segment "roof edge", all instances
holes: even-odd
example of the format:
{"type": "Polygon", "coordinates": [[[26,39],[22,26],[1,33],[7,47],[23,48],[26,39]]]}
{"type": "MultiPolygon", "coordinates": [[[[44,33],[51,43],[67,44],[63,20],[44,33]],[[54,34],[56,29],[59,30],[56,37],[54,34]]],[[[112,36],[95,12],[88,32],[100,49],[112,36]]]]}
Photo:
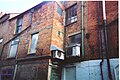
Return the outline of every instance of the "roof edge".
{"type": "Polygon", "coordinates": [[[45,4],[51,1],[44,1],[31,8],[25,11],[14,17],[8,20],[13,20],[14,19],[27,13],[32,9],[36,9],[36,10],[41,7],[45,4]]]}

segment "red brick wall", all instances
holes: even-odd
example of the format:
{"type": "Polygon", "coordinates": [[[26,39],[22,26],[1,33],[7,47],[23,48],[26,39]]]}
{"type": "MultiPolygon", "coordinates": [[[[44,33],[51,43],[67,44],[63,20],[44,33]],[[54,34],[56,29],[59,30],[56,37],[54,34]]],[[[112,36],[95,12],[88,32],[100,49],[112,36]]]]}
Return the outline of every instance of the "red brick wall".
{"type": "Polygon", "coordinates": [[[106,17],[107,23],[108,23],[112,21],[117,18],[118,18],[118,1],[106,1],[106,17]]]}
{"type": "Polygon", "coordinates": [[[25,80],[23,79],[30,80],[47,80],[48,68],[48,60],[41,60],[39,61],[26,61],[18,64],[16,76],[16,80],[25,80]]]}
{"type": "MultiPolygon", "coordinates": [[[[35,32],[40,32],[38,33],[39,35],[38,40],[37,51],[36,55],[40,55],[38,56],[45,55],[50,55],[50,48],[52,31],[53,25],[52,27],[53,21],[53,13],[52,15],[54,8],[53,10],[54,6],[53,8],[54,4],[54,2],[50,2],[44,5],[39,9],[34,11],[33,16],[33,21],[30,29],[28,29],[25,33],[20,36],[22,36],[20,40],[18,52],[18,58],[20,58],[28,56],[28,51],[29,53],[28,49],[30,49],[27,47],[31,46],[28,44],[30,44],[31,34],[35,32]],[[53,6],[48,6],[51,5],[53,6]]],[[[27,27],[28,20],[29,14],[30,13],[28,13],[24,15],[23,22],[23,29],[27,27]]]]}
{"type": "MultiPolygon", "coordinates": [[[[87,59],[91,59],[92,58],[93,59],[98,57],[99,56],[98,52],[99,54],[99,38],[98,34],[99,36],[98,31],[98,22],[97,7],[97,2],[93,1],[89,1],[88,4],[88,6],[86,2],[84,9],[86,10],[84,11],[88,11],[83,13],[87,14],[83,17],[86,18],[84,20],[85,24],[84,22],[85,32],[85,34],[87,34],[87,32],[90,36],[89,39],[86,39],[86,37],[85,38],[85,58],[87,59]]],[[[86,35],[83,35],[85,36],[86,36],[86,35]]]]}
{"type": "MultiPolygon", "coordinates": [[[[81,10],[80,12],[81,8],[80,10],[81,2],[77,2],[77,17],[77,22],[70,24],[66,26],[65,25],[66,31],[66,46],[68,46],[68,37],[71,35],[76,33],[77,32],[81,33],[81,10]]],[[[66,9],[67,8],[75,4],[76,2],[72,1],[71,1],[69,2],[67,3],[69,4],[65,3],[66,4],[68,5],[65,5],[66,9]]]]}
{"type": "MultiPolygon", "coordinates": [[[[94,1],[92,1],[86,2],[85,0],[84,5],[84,33],[85,31],[84,36],[84,44],[85,52],[84,50],[85,54],[85,59],[95,59],[100,57],[100,48],[99,33],[98,19],[98,15],[100,16],[100,20],[99,24],[102,28],[103,21],[102,8],[102,2],[99,2],[99,6],[100,8],[98,12],[98,2],[94,1]],[[88,39],[86,39],[86,34],[88,33],[90,34],[90,38],[88,39]]],[[[66,44],[65,46],[69,45],[68,44],[68,36],[75,33],[79,31],[81,32],[81,2],[77,2],[78,8],[77,13],[78,19],[76,23],[71,24],[67,26],[66,27],[66,44]]],[[[114,20],[114,19],[118,18],[118,2],[116,1],[112,2],[108,1],[106,3],[106,8],[107,24],[108,24],[114,20]]],[[[115,51],[113,52],[117,52],[114,54],[118,54],[118,30],[117,32],[118,27],[118,23],[116,23],[112,25],[113,27],[110,28],[111,31],[113,28],[114,27],[115,30],[111,32],[112,35],[115,34],[115,37],[111,39],[113,40],[114,39],[115,41],[110,43],[115,46],[113,47],[112,47],[115,51]]],[[[71,5],[75,3],[75,2],[70,1],[72,2],[66,2],[65,5],[66,8],[70,7],[71,5]]]]}
{"type": "MultiPolygon", "coordinates": [[[[17,53],[17,59],[32,57],[39,56],[43,56],[47,55],[45,56],[51,55],[50,48],[51,43],[52,39],[53,20],[54,6],[55,5],[54,2],[51,2],[44,4],[42,7],[34,11],[33,16],[33,21],[31,27],[24,32],[24,33],[20,35],[20,40],[17,53]],[[30,42],[31,36],[32,33],[36,33],[34,32],[39,32],[38,35],[39,33],[37,48],[38,49],[35,55],[28,55],[28,50],[30,42]]],[[[30,80],[30,79],[33,80],[32,78],[36,78],[36,80],[47,80],[48,71],[48,60],[45,60],[46,63],[47,61],[47,64],[34,64],[35,61],[33,59],[30,61],[28,61],[27,65],[28,66],[24,65],[24,62],[20,63],[23,65],[19,65],[17,71],[17,75],[16,76],[17,80],[21,80],[26,78],[30,80]],[[34,69],[34,66],[37,70],[36,74],[37,72],[37,77],[36,75],[31,77],[29,76],[28,75],[31,75],[32,72],[25,74],[28,76],[25,77],[23,73],[22,75],[22,72],[25,73],[25,71],[30,71],[25,69],[27,68],[31,70],[31,68],[34,69]],[[43,75],[44,76],[39,76],[38,74],[39,74],[42,73],[43,75]],[[21,76],[18,75],[21,74],[21,76]],[[19,71],[20,70],[22,71],[19,71]]],[[[3,68],[4,66],[5,65],[14,65],[16,63],[15,60],[16,59],[7,59],[8,55],[9,55],[10,45],[11,42],[9,43],[5,46],[2,57],[3,66],[2,64],[3,68]]],[[[9,29],[7,32],[9,32],[5,35],[8,36],[5,38],[7,38],[6,42],[13,38],[15,36],[14,33],[16,26],[16,24],[17,18],[14,18],[10,20],[9,29]]],[[[23,19],[22,30],[23,30],[28,27],[29,17],[29,12],[28,12],[23,15],[23,19]]],[[[38,60],[38,62],[44,63],[45,62],[42,60],[38,60]]],[[[24,61],[27,62],[27,61],[28,60],[24,61]]],[[[19,64],[19,62],[17,63],[19,64]]],[[[60,46],[61,48],[61,45],[60,46]]]]}
{"type": "MultiPolygon", "coordinates": [[[[33,16],[33,21],[30,28],[25,31],[20,37],[20,41],[19,43],[17,57],[18,59],[22,58],[26,58],[29,57],[28,53],[29,46],[30,42],[31,34],[35,32],[39,32],[39,35],[37,49],[38,49],[36,53],[35,56],[51,55],[50,48],[50,46],[51,44],[56,46],[62,49],[67,46],[68,46],[68,38],[69,36],[79,32],[80,34],[81,32],[81,2],[79,1],[71,1],[65,3],[64,7],[58,2],[62,7],[62,9],[67,8],[76,3],[77,3],[77,20],[76,22],[66,26],[63,25],[63,21],[65,13],[61,16],[57,13],[56,8],[57,2],[50,2],[46,4],[45,4],[40,8],[34,11],[33,16]],[[65,36],[66,34],[65,41],[65,45],[63,44],[64,42],[64,34],[65,36]],[[66,31],[64,31],[64,28],[65,28],[66,31]],[[65,34],[64,32],[65,32],[67,33],[65,34]],[[60,31],[60,35],[59,33],[60,31]]],[[[99,53],[100,55],[99,48],[99,36],[98,29],[99,31],[98,24],[98,15],[97,10],[98,6],[98,2],[93,1],[89,1],[88,4],[85,0],[84,5],[84,37],[85,59],[94,59],[99,58],[99,53]],[[86,39],[86,34],[88,33],[90,34],[90,38],[88,39],[86,39]]],[[[109,32],[108,30],[109,46],[111,55],[109,56],[114,57],[118,57],[118,20],[117,20],[112,23],[112,21],[118,18],[118,2],[106,2],[107,23],[108,24],[109,32]]],[[[34,78],[42,80],[46,80],[47,76],[48,68],[48,64],[32,64],[37,61],[32,60],[30,61],[26,61],[21,63],[22,65],[19,64],[18,68],[17,79],[22,79],[23,73],[25,74],[26,73],[23,71],[27,71],[31,70],[30,72],[31,74],[33,69],[35,71],[34,69],[39,69],[37,73],[40,74],[41,70],[44,69],[43,72],[45,72],[45,76],[44,78],[37,76],[38,77],[35,76],[36,74],[33,76],[27,76],[26,78],[30,80],[29,78],[34,78]],[[32,67],[32,71],[31,68],[31,66],[32,67]],[[28,70],[26,69],[27,67],[28,69],[28,70]]],[[[16,24],[17,18],[15,18],[11,20],[10,19],[9,26],[8,25],[4,28],[8,31],[7,32],[5,35],[5,42],[6,42],[15,36],[14,33],[16,26],[16,24]]],[[[5,47],[2,55],[3,65],[14,65],[15,63],[15,59],[7,59],[7,57],[9,54],[10,47],[10,43],[8,43],[5,47]]],[[[23,30],[28,27],[29,17],[29,12],[28,12],[24,14],[23,19],[23,23],[22,30],[23,30]]],[[[102,25],[102,4],[100,1],[100,25],[102,25]]],[[[3,27],[1,30],[0,28],[0,33],[3,33],[4,29],[3,27]]],[[[38,60],[38,62],[41,61],[41,63],[44,63],[44,60],[38,60]]],[[[4,34],[0,34],[0,38],[2,35],[4,34]]],[[[45,62],[48,62],[48,60],[45,60],[45,62]]],[[[25,75],[29,75],[29,73],[28,73],[25,75]]],[[[32,54],[30,57],[33,56],[32,54]]],[[[24,80],[25,78],[25,77],[23,78],[24,80]]]]}
{"type": "MultiPolygon", "coordinates": [[[[59,5],[56,1],[55,3],[54,7],[54,11],[53,15],[54,13],[53,23],[52,36],[51,40],[51,44],[56,46],[62,49],[63,49],[63,45],[64,31],[64,20],[63,22],[64,16],[64,11],[62,15],[62,17],[57,11],[57,5],[59,5]],[[60,35],[59,33],[60,31],[60,35]]],[[[61,9],[62,9],[62,8],[61,7],[61,9]]]]}

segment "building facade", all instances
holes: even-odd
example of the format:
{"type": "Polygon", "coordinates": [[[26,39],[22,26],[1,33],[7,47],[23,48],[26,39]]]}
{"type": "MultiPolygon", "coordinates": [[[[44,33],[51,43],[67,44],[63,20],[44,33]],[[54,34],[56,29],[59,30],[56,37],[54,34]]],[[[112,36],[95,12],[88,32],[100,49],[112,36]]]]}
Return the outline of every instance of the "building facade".
{"type": "Polygon", "coordinates": [[[0,19],[0,56],[0,79],[3,80],[118,80],[119,76],[118,75],[119,71],[118,69],[119,65],[118,61],[119,59],[118,44],[118,1],[106,1],[105,3],[101,1],[45,1],[14,17],[10,18],[10,14],[3,15],[0,19]],[[105,18],[104,20],[104,9],[105,11],[105,18]],[[105,8],[104,7],[105,4],[105,8]]]}

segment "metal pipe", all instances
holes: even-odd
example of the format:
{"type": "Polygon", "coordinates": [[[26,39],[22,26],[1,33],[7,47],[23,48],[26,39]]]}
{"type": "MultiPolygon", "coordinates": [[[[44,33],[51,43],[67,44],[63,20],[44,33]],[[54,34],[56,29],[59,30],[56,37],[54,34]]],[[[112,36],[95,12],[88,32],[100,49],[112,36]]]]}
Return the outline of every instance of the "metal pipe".
{"type": "MultiPolygon", "coordinates": [[[[63,45],[63,50],[66,51],[66,46],[65,48],[66,44],[66,27],[65,27],[64,28],[64,39],[63,43],[64,47],[63,45]]],[[[65,21],[66,15],[65,10],[64,12],[64,27],[65,25],[65,21]]]]}
{"type": "Polygon", "coordinates": [[[100,54],[102,54],[102,61],[100,63],[101,76],[102,80],[104,80],[104,78],[102,66],[104,61],[103,56],[103,54],[101,50],[102,50],[102,46],[101,42],[102,44],[101,40],[102,42],[101,37],[102,39],[101,34],[100,21],[100,4],[98,0],[97,4],[97,8],[98,20],[98,26],[99,30],[98,28],[99,34],[99,40],[100,50],[100,54]]]}
{"type": "Polygon", "coordinates": [[[107,62],[108,70],[108,75],[110,80],[113,80],[112,77],[111,73],[110,64],[108,53],[108,44],[107,40],[108,42],[107,37],[107,33],[106,20],[106,15],[105,4],[105,0],[102,1],[103,11],[103,25],[104,33],[105,43],[106,55],[107,62]]]}
{"type": "Polygon", "coordinates": [[[101,76],[102,80],[104,80],[103,70],[102,67],[104,60],[102,57],[102,62],[101,60],[100,64],[101,76]]]}
{"type": "Polygon", "coordinates": [[[82,13],[81,11],[82,17],[81,15],[82,19],[82,29],[81,27],[82,31],[82,56],[84,59],[84,1],[81,1],[81,5],[82,9],[81,8],[82,13]]]}
{"type": "MultiPolygon", "coordinates": [[[[88,29],[88,0],[86,3],[87,6],[86,11],[86,35],[89,34],[88,29]]],[[[88,45],[89,42],[87,38],[86,42],[86,46],[87,50],[86,49],[86,54],[88,54],[88,50],[89,44],[88,45]]]]}
{"type": "Polygon", "coordinates": [[[17,69],[17,64],[16,64],[14,69],[13,80],[15,80],[16,73],[17,69]]]}

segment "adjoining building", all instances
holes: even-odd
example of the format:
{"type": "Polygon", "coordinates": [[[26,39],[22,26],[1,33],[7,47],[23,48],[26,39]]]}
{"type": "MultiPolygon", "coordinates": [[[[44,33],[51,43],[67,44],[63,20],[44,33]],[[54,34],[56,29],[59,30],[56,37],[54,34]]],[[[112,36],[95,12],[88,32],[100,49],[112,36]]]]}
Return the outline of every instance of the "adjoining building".
{"type": "Polygon", "coordinates": [[[107,2],[101,1],[43,1],[43,2],[16,16],[11,18],[9,14],[5,14],[0,17],[0,80],[119,80],[119,67],[118,32],[118,1],[105,1],[107,2]]]}

